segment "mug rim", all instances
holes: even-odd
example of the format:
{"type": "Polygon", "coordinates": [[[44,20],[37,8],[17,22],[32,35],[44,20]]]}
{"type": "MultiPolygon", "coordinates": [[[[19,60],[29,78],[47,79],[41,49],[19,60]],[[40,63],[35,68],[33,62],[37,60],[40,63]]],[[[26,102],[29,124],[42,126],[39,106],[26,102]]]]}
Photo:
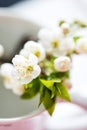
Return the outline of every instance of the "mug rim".
{"type": "Polygon", "coordinates": [[[42,26],[33,20],[28,17],[29,18],[26,18],[18,14],[17,13],[17,12],[9,10],[10,9],[4,8],[0,8],[0,19],[3,18],[10,19],[8,18],[13,19],[20,21],[28,23],[31,23],[38,26],[38,28],[41,28],[42,26]],[[10,11],[11,11],[11,12],[10,13],[10,11]]]}
{"type": "MultiPolygon", "coordinates": [[[[31,23],[37,25],[40,29],[40,26],[36,23],[30,19],[26,19],[20,16],[13,12],[10,12],[10,10],[1,8],[0,11],[0,19],[3,18],[9,19],[13,19],[27,23],[31,23]]],[[[9,123],[18,121],[29,118],[33,117],[42,113],[45,109],[44,108],[40,108],[38,109],[37,107],[37,110],[35,110],[29,114],[28,112],[27,115],[15,117],[7,118],[0,118],[0,123],[9,123]]]]}
{"type": "Polygon", "coordinates": [[[42,110],[39,109],[35,111],[31,112],[31,114],[28,114],[24,116],[15,117],[9,118],[0,118],[0,124],[3,123],[10,123],[17,122],[21,120],[29,119],[39,115],[45,111],[44,107],[42,110]]]}

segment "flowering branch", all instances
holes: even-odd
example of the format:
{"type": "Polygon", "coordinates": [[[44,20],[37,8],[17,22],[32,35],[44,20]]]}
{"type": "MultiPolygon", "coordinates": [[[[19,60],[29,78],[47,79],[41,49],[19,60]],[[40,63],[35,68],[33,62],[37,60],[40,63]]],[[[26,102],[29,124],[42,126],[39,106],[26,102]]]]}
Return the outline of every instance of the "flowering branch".
{"type": "MultiPolygon", "coordinates": [[[[23,99],[30,99],[34,97],[38,94],[40,95],[39,105],[43,104],[45,108],[51,116],[53,112],[55,107],[56,101],[57,98],[61,98],[65,100],[70,101],[70,96],[67,89],[71,88],[71,84],[69,80],[69,75],[72,64],[71,55],[74,54],[87,53],[87,37],[84,37],[80,35],[79,36],[75,34],[75,30],[76,31],[83,28],[81,22],[74,22],[70,24],[66,22],[62,21],[61,21],[58,27],[41,29],[38,34],[38,42],[30,41],[26,42],[23,48],[17,56],[16,54],[12,60],[12,64],[8,63],[2,64],[1,66],[0,73],[1,75],[4,79],[4,84],[7,89],[11,89],[14,93],[19,95],[23,99]]],[[[1,56],[3,52],[0,45],[0,54],[1,56]]],[[[83,27],[86,28],[86,26],[83,27]]]]}

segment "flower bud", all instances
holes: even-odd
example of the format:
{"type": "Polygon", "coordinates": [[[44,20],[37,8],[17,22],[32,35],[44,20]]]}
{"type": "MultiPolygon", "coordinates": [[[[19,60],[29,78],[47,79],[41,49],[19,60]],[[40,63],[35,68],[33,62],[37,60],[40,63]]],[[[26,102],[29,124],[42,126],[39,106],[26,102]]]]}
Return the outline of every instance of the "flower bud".
{"type": "Polygon", "coordinates": [[[81,53],[87,53],[87,38],[81,38],[77,41],[76,46],[76,50],[75,48],[76,52],[81,53]]]}
{"type": "Polygon", "coordinates": [[[71,66],[71,62],[70,58],[69,58],[66,56],[62,56],[60,57],[56,59],[55,59],[54,63],[54,67],[57,71],[61,72],[65,72],[69,70],[71,66]]]}
{"type": "Polygon", "coordinates": [[[68,23],[63,23],[61,26],[61,28],[64,34],[67,34],[69,32],[70,28],[68,23]]]}

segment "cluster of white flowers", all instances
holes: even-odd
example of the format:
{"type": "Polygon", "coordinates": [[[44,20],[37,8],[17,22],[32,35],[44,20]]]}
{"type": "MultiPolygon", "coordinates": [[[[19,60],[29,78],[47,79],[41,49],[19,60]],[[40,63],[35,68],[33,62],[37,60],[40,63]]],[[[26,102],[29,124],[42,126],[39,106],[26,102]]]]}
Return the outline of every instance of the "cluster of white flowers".
{"type": "MultiPolygon", "coordinates": [[[[14,55],[16,56],[12,59],[12,63],[14,64],[6,63],[2,64],[1,66],[0,73],[1,75],[4,79],[4,84],[7,89],[11,89],[14,93],[19,95],[23,94],[24,90],[25,92],[24,85],[24,84],[28,84],[29,83],[34,79],[40,75],[41,70],[39,64],[38,66],[39,59],[42,60],[41,58],[45,58],[45,54],[44,56],[42,51],[41,53],[42,46],[41,48],[41,45],[39,49],[39,45],[37,46],[36,47],[38,47],[34,49],[33,47],[35,47],[35,46],[32,47],[31,52],[28,51],[28,52],[24,50],[27,54],[26,56],[23,52],[21,55],[22,50],[19,55],[14,55]],[[36,57],[36,52],[40,54],[37,56],[36,57]]],[[[31,44],[37,45],[37,44],[31,41],[32,42],[29,42],[31,48],[31,44]]],[[[28,43],[26,43],[24,47],[25,50],[27,45],[28,46],[28,43]]],[[[28,49],[30,48],[26,48],[28,49]]]]}
{"type": "MultiPolygon", "coordinates": [[[[47,56],[48,55],[54,57],[53,68],[54,66],[55,71],[63,73],[61,72],[64,72],[69,71],[71,67],[71,60],[69,56],[73,53],[75,52],[78,53],[87,53],[87,38],[80,37],[76,42],[76,44],[72,36],[68,35],[70,31],[70,25],[67,23],[63,23],[60,27],[48,28],[41,29],[38,34],[38,42],[30,41],[26,42],[23,48],[19,53],[18,55],[14,56],[14,58],[12,60],[12,64],[8,63],[1,65],[0,75],[4,78],[4,82],[5,86],[7,89],[11,89],[14,93],[21,95],[25,91],[24,84],[28,84],[29,83],[39,76],[41,72],[41,69],[40,62],[44,64],[45,64],[47,56]]],[[[1,57],[4,51],[3,47],[0,44],[0,57],[1,57]]],[[[68,83],[68,87],[70,85],[69,82],[63,82],[66,84],[68,83]]]]}
{"type": "Polygon", "coordinates": [[[59,28],[53,29],[55,28],[51,29],[43,29],[39,32],[38,36],[40,41],[45,48],[47,53],[49,53],[57,57],[62,55],[66,55],[72,53],[73,52],[75,48],[74,49],[75,45],[73,39],[70,37],[65,37],[61,29],[59,28]]]}
{"type": "Polygon", "coordinates": [[[14,64],[6,63],[5,63],[1,65],[0,74],[4,79],[4,84],[7,89],[11,89],[14,93],[19,95],[23,94],[24,90],[25,92],[24,85],[24,84],[28,84],[29,83],[34,79],[40,75],[41,70],[39,64],[38,66],[38,62],[42,61],[45,57],[45,55],[44,48],[39,43],[37,44],[36,42],[30,41],[31,42],[27,42],[24,47],[20,52],[19,55],[14,55],[16,56],[12,59],[12,63],[14,64]]]}
{"type": "Polygon", "coordinates": [[[87,53],[87,37],[81,37],[77,40],[76,44],[74,41],[72,36],[68,35],[65,34],[69,34],[70,30],[70,25],[67,23],[63,23],[60,27],[59,29],[59,27],[53,28],[45,28],[40,30],[38,36],[39,40],[44,47],[47,53],[49,53],[57,57],[70,54],[75,51],[78,53],[87,53]]]}

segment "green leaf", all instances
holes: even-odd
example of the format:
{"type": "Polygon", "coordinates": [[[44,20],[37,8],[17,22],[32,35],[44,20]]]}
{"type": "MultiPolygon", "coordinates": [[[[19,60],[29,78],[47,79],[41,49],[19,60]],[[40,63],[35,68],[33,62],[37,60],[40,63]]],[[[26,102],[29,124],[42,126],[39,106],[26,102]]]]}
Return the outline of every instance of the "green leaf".
{"type": "Polygon", "coordinates": [[[51,117],[53,113],[55,108],[56,103],[55,103],[47,110],[50,115],[51,117]]]}
{"type": "Polygon", "coordinates": [[[43,84],[41,84],[40,87],[40,99],[38,107],[40,106],[44,99],[45,92],[45,88],[43,84]]]}
{"type": "Polygon", "coordinates": [[[57,90],[57,94],[59,97],[68,101],[70,101],[70,96],[67,89],[66,88],[63,84],[56,84],[57,90]]]}
{"type": "Polygon", "coordinates": [[[77,42],[80,37],[81,39],[81,36],[77,36],[73,37],[74,42],[76,43],[77,42]]]}
{"type": "Polygon", "coordinates": [[[54,98],[56,95],[56,90],[55,86],[52,87],[51,98],[54,98]]]}
{"type": "Polygon", "coordinates": [[[77,20],[76,21],[75,19],[74,24],[76,24],[83,28],[87,27],[87,24],[81,21],[77,20]]]}
{"type": "Polygon", "coordinates": [[[51,80],[56,79],[57,79],[61,80],[67,78],[69,78],[69,71],[65,72],[61,72],[51,73],[49,77],[51,78],[49,79],[53,79],[51,80]]]}
{"type": "MultiPolygon", "coordinates": [[[[32,87],[31,87],[27,89],[26,90],[22,96],[20,97],[23,99],[30,99],[34,97],[35,95],[36,97],[36,95],[39,91],[40,87],[40,83],[38,79],[36,81],[35,79],[33,83],[32,81],[32,87]]],[[[28,83],[28,85],[29,85],[29,84],[28,83]]]]}
{"type": "Polygon", "coordinates": [[[53,79],[53,82],[56,83],[60,83],[61,81],[61,79],[57,78],[53,79]]]}
{"type": "Polygon", "coordinates": [[[39,81],[39,79],[37,78],[35,79],[31,82],[27,84],[24,84],[25,89],[31,88],[36,85],[39,81]]]}
{"type": "Polygon", "coordinates": [[[45,93],[44,97],[43,104],[46,110],[47,110],[50,115],[52,115],[55,108],[56,98],[54,97],[55,98],[51,98],[51,92],[47,89],[45,89],[45,93]]]}
{"type": "Polygon", "coordinates": [[[52,90],[52,86],[54,85],[54,81],[52,80],[48,80],[40,79],[41,83],[46,87],[51,90],[52,90]]]}
{"type": "Polygon", "coordinates": [[[34,86],[36,87],[30,88],[26,91],[25,92],[21,97],[23,99],[30,99],[34,97],[35,95],[36,97],[36,95],[39,91],[39,87],[38,87],[34,86]]]}
{"type": "Polygon", "coordinates": [[[48,80],[40,79],[41,83],[50,90],[52,91],[54,84],[55,83],[60,83],[61,81],[61,79],[56,78],[52,80],[48,80]]]}
{"type": "Polygon", "coordinates": [[[59,23],[59,27],[60,26],[64,23],[66,22],[63,20],[62,19],[59,23]]]}

